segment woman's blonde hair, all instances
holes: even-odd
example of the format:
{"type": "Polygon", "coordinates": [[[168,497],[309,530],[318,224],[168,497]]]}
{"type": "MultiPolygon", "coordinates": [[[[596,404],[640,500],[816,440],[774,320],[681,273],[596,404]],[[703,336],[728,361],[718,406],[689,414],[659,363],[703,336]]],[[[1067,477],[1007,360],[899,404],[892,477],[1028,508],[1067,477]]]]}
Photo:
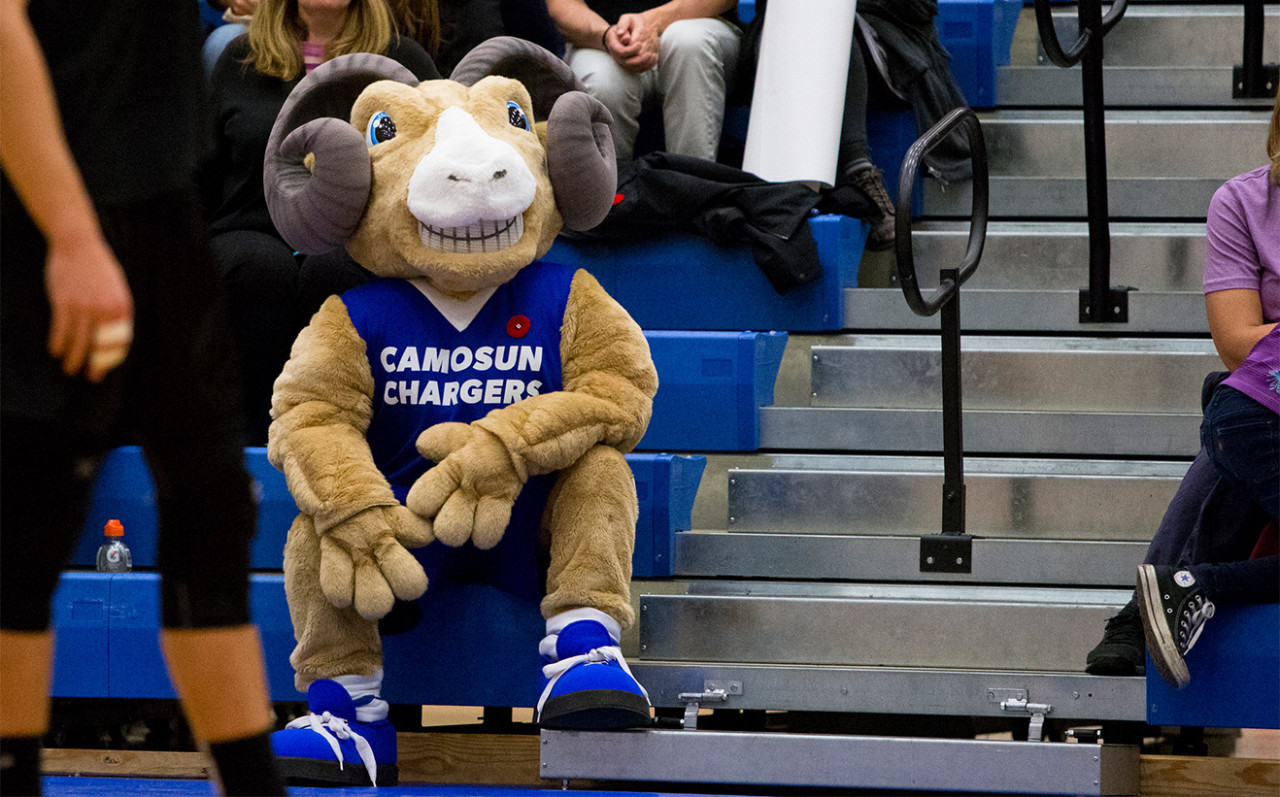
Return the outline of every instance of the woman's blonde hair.
{"type": "MultiPolygon", "coordinates": [[[[261,0],[254,13],[249,28],[250,52],[246,63],[262,74],[288,81],[300,78],[305,70],[300,44],[308,35],[298,12],[298,0],[261,0]]],[[[386,0],[351,0],[343,27],[337,36],[325,48],[325,59],[356,52],[385,53],[396,30],[386,0]]]]}
{"type": "Polygon", "coordinates": [[[1275,185],[1280,186],[1280,93],[1278,93],[1274,106],[1269,128],[1266,148],[1270,161],[1270,178],[1275,185]]]}
{"type": "Polygon", "coordinates": [[[400,34],[416,41],[423,46],[433,60],[438,58],[442,39],[438,0],[389,0],[391,14],[400,34]]]}

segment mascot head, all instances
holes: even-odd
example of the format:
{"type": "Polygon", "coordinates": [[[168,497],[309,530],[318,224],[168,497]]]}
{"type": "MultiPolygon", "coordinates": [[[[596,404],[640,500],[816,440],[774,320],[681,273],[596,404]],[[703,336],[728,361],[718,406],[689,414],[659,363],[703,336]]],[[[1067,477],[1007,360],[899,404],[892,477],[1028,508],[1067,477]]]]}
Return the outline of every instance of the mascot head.
{"type": "Polygon", "coordinates": [[[597,225],[610,210],[616,188],[616,170],[607,109],[584,91],[566,64],[544,49],[520,39],[499,37],[479,45],[460,62],[449,79],[418,82],[408,70],[388,57],[356,53],[329,60],[299,82],[282,108],[268,142],[264,186],[271,217],[283,238],[301,253],[318,253],[345,246],[355,261],[382,277],[423,278],[440,291],[459,296],[502,284],[549,249],[562,226],[582,230],[597,225]]]}

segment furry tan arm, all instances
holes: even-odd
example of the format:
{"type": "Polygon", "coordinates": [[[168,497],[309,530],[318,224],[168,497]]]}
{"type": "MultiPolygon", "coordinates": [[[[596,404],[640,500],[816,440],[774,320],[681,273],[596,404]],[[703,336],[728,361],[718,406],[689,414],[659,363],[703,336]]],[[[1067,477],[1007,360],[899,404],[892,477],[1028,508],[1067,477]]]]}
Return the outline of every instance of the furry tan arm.
{"type": "Polygon", "coordinates": [[[289,488],[300,510],[313,518],[320,533],[368,508],[398,504],[387,481],[376,467],[364,435],[371,420],[374,381],[363,341],[355,330],[340,297],[330,297],[296,339],[289,360],[274,385],[268,447],[268,460],[284,473],[289,488]]]}
{"type": "Polygon", "coordinates": [[[289,361],[274,386],[268,458],[284,475],[301,512],[311,517],[321,539],[320,586],[327,599],[338,608],[352,606],[367,619],[381,618],[393,607],[394,599],[413,600],[427,589],[427,577],[418,561],[404,548],[425,545],[432,540],[431,523],[398,503],[384,475],[377,468],[364,435],[372,416],[373,379],[363,340],[357,335],[341,298],[330,297],[295,341],[289,361]]]}
{"type": "Polygon", "coordinates": [[[524,477],[557,471],[577,461],[590,447],[601,443],[628,453],[637,444],[646,431],[659,381],[641,328],[589,273],[580,269],[573,279],[565,315],[561,344],[563,390],[528,398],[490,413],[474,424],[496,435],[506,446],[516,468],[524,477]]]}

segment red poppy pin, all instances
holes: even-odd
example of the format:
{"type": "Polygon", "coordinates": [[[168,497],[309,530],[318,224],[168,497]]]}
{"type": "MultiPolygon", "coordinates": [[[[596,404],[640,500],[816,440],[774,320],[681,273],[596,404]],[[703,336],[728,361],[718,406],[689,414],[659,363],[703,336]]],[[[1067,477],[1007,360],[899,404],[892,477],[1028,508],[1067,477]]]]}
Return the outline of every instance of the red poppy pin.
{"type": "Polygon", "coordinates": [[[506,328],[508,335],[514,338],[523,338],[528,332],[531,325],[530,319],[523,315],[515,315],[509,319],[506,328]]]}

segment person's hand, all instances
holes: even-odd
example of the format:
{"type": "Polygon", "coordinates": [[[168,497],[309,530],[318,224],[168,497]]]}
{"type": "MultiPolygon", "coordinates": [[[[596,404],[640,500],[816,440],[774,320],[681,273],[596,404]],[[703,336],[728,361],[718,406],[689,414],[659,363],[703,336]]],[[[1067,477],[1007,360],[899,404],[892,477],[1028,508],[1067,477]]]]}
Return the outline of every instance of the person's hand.
{"type": "Polygon", "coordinates": [[[238,21],[252,16],[258,4],[259,0],[224,0],[225,6],[224,20],[228,17],[235,17],[238,21]]]}
{"type": "Polygon", "coordinates": [[[618,21],[606,34],[606,43],[613,58],[623,69],[633,74],[640,74],[657,66],[659,37],[657,29],[639,14],[623,14],[618,21]]]}
{"type": "Polygon", "coordinates": [[[132,296],[122,268],[106,243],[99,235],[67,243],[54,238],[50,240],[45,269],[45,286],[51,310],[48,350],[50,355],[61,362],[64,373],[74,375],[82,372],[89,381],[98,382],[125,359],[131,343],[134,312],[132,296]]]}
{"type": "Polygon", "coordinates": [[[417,447],[424,457],[438,463],[420,477],[411,488],[405,505],[422,517],[434,518],[434,534],[442,543],[455,547],[470,540],[481,550],[491,549],[500,541],[509,522],[513,505],[524,483],[524,478],[516,469],[512,455],[499,437],[475,425],[452,422],[431,426],[418,437],[417,447]]]}

